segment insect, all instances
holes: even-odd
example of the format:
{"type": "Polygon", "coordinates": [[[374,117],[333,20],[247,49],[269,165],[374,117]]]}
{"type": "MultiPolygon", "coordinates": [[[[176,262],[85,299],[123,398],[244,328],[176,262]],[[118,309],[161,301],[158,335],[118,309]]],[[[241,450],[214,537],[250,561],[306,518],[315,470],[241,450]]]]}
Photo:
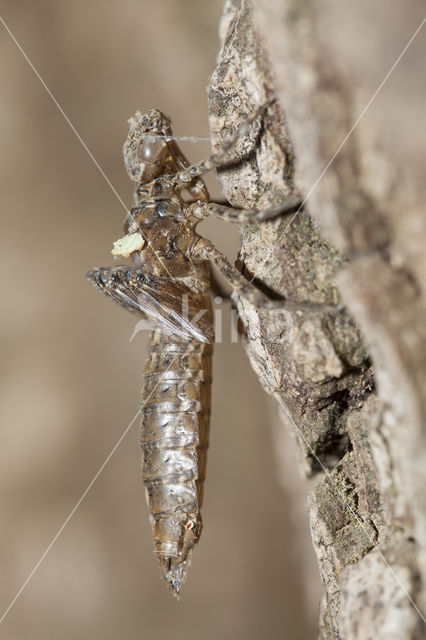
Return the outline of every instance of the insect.
{"type": "Polygon", "coordinates": [[[246,279],[210,241],[196,233],[196,224],[210,215],[236,223],[252,223],[270,219],[299,205],[300,197],[292,196],[279,206],[264,210],[240,210],[211,202],[201,175],[223,164],[225,155],[248,130],[250,126],[269,107],[270,101],[250,115],[240,128],[224,142],[222,150],[191,166],[172,137],[170,121],[163,113],[154,109],[143,115],[139,112],[129,120],[130,130],[123,148],[125,166],[130,177],[135,182],[134,205],[127,217],[125,227],[126,235],[114,244],[113,254],[132,258],[134,265],[103,268],[91,271],[86,275],[101,291],[129,310],[140,314],[150,322],[149,354],[144,376],[144,389],[142,394],[140,443],[143,451],[143,477],[153,530],[154,550],[158,558],[161,572],[168,586],[178,595],[186,575],[192,551],[202,530],[201,509],[209,433],[210,391],[212,376],[211,364],[214,336],[211,296],[211,264],[219,270],[234,289],[254,304],[270,308],[296,307],[289,301],[270,300],[246,279]],[[190,201],[183,199],[182,194],[185,190],[190,194],[190,201]]]}

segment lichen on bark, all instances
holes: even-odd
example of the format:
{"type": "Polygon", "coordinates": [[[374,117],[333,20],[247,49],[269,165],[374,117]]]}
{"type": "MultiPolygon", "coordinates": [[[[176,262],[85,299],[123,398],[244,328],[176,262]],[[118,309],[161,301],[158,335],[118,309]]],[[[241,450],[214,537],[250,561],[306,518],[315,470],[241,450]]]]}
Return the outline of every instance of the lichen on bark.
{"type": "Polygon", "coordinates": [[[320,618],[320,638],[420,638],[424,630],[418,608],[424,607],[424,543],[418,536],[426,517],[420,491],[425,474],[420,463],[409,478],[409,454],[418,446],[424,463],[424,432],[426,361],[426,331],[419,285],[414,271],[392,265],[392,220],[385,214],[387,198],[394,190],[372,192],[362,169],[373,152],[366,141],[351,135],[318,185],[315,181],[353,124],[352,95],[346,78],[336,70],[315,33],[313,2],[226,0],[220,29],[222,44],[209,88],[210,122],[214,148],[253,111],[274,94],[278,99],[229,156],[230,164],[219,172],[223,190],[232,206],[265,208],[278,203],[297,190],[309,200],[299,214],[242,229],[239,261],[242,271],[260,286],[293,300],[335,304],[342,299],[346,309],[335,314],[261,310],[239,298],[235,300],[246,332],[248,356],[265,389],[280,401],[284,419],[300,446],[302,473],[319,478],[310,498],[311,532],[325,589],[320,618]]]}

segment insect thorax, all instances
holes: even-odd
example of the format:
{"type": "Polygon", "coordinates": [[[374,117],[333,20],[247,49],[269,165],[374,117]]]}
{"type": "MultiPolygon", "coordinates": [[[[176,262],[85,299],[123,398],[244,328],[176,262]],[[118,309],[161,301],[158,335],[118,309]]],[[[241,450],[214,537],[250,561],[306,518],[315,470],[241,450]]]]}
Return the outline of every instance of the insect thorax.
{"type": "Polygon", "coordinates": [[[150,198],[131,210],[127,224],[127,230],[129,234],[140,233],[146,242],[143,248],[134,255],[135,261],[146,268],[150,273],[177,278],[185,278],[190,275],[204,279],[208,276],[208,271],[204,263],[193,258],[192,249],[196,235],[194,231],[195,219],[185,217],[185,202],[178,197],[158,201],[150,198]]]}

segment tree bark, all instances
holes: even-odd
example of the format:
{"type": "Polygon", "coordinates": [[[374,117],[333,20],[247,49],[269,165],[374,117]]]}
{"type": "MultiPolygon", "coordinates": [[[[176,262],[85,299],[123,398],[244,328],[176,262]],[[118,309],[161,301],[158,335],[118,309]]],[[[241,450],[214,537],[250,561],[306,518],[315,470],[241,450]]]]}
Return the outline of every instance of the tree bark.
{"type": "Polygon", "coordinates": [[[241,229],[240,265],[244,273],[260,285],[292,300],[331,304],[343,301],[345,309],[336,314],[261,310],[239,298],[235,300],[246,332],[248,356],[265,389],[279,400],[284,420],[299,445],[301,471],[319,479],[310,497],[310,525],[325,591],[320,614],[320,639],[424,638],[426,554],[424,537],[425,513],[426,315],[425,311],[426,231],[421,204],[424,200],[424,182],[416,171],[403,185],[397,162],[380,149],[380,131],[373,126],[355,129],[339,149],[357,118],[353,103],[358,99],[347,74],[334,64],[335,54],[318,34],[325,15],[315,15],[312,1],[284,0],[226,0],[220,29],[222,45],[209,89],[210,121],[214,148],[219,149],[224,138],[272,95],[278,99],[229,154],[230,164],[218,173],[226,196],[233,206],[267,208],[296,190],[308,199],[299,214],[241,229]],[[417,233],[410,233],[397,222],[401,212],[417,233]]]}

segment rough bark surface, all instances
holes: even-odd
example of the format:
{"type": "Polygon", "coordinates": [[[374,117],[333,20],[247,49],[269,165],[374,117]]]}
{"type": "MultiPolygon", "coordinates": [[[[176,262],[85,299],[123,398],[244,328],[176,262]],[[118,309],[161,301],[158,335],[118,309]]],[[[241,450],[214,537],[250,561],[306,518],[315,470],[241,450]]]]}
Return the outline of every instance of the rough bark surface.
{"type": "Polygon", "coordinates": [[[210,121],[215,148],[256,108],[274,93],[278,100],[228,157],[236,160],[219,173],[225,195],[233,206],[266,208],[281,201],[294,190],[309,198],[304,209],[296,216],[243,228],[240,261],[243,272],[265,287],[293,300],[332,303],[342,299],[346,309],[336,315],[260,310],[238,299],[238,309],[246,331],[248,356],[265,389],[276,396],[283,410],[283,417],[298,442],[302,473],[319,477],[310,499],[311,532],[325,589],[320,615],[320,639],[424,638],[425,628],[420,611],[425,611],[425,505],[426,321],[424,298],[426,230],[421,213],[422,181],[413,181],[402,197],[391,160],[378,152],[377,136],[353,132],[318,183],[317,179],[355,122],[349,78],[335,68],[331,53],[316,34],[317,20],[311,1],[226,0],[221,25],[222,45],[209,89],[210,121]],[[416,225],[419,237],[412,239],[394,222],[409,191],[411,203],[405,217],[416,225]]]}

